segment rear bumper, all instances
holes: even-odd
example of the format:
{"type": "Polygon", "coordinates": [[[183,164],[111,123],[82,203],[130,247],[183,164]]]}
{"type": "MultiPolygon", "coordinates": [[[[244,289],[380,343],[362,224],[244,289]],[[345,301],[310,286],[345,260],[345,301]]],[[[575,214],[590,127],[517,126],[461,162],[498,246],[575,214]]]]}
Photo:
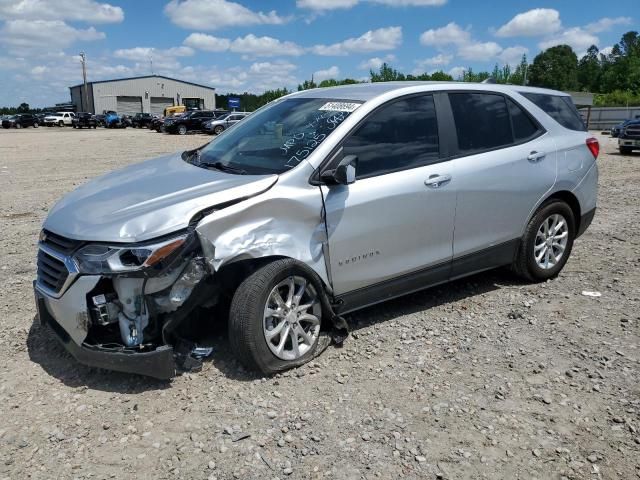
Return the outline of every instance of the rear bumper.
{"type": "Polygon", "coordinates": [[[65,349],[80,363],[90,366],[128,373],[138,374],[164,380],[168,380],[176,375],[176,366],[173,348],[167,345],[160,346],[153,352],[127,352],[120,350],[106,348],[85,343],[78,345],[60,323],[49,312],[45,298],[34,286],[35,295],[40,322],[49,326],[65,349]]]}

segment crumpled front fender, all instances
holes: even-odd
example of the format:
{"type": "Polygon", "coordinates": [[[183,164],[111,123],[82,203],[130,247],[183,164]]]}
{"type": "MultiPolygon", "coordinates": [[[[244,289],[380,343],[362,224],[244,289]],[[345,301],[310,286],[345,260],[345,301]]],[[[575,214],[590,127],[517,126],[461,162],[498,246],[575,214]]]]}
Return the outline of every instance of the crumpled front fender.
{"type": "Polygon", "coordinates": [[[322,210],[322,197],[319,187],[311,185],[307,181],[314,169],[308,164],[301,164],[295,170],[281,176],[277,183],[270,190],[239,203],[214,212],[202,219],[196,227],[207,260],[215,271],[230,263],[241,260],[278,256],[293,258],[306,264],[316,272],[328,287],[330,283],[325,258],[327,239],[322,210]]]}

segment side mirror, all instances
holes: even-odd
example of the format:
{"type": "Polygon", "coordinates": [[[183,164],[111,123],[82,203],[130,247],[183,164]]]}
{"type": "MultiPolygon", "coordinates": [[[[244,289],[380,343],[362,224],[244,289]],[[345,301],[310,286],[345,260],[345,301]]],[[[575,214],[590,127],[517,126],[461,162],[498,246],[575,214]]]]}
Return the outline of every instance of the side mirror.
{"type": "Polygon", "coordinates": [[[355,182],[356,178],[356,171],[358,159],[357,155],[346,155],[334,169],[323,172],[321,176],[322,180],[329,184],[349,185],[355,182]]]}

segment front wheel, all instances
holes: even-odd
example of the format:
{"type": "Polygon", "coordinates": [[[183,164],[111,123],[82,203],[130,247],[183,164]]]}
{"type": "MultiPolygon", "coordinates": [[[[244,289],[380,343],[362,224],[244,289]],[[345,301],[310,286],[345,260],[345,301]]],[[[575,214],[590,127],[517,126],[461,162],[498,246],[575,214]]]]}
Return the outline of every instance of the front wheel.
{"type": "Polygon", "coordinates": [[[39,125],[36,121],[33,125],[34,128],[38,128],[39,126],[39,125]]]}
{"type": "Polygon", "coordinates": [[[59,127],[64,127],[64,123],[63,121],[59,121],[58,124],[59,127]]]}
{"type": "Polygon", "coordinates": [[[632,148],[628,147],[621,147],[623,146],[619,147],[619,152],[623,155],[628,155],[632,153],[632,148]]]}
{"type": "Polygon", "coordinates": [[[243,281],[234,294],[229,313],[229,338],[231,346],[237,357],[246,367],[267,374],[271,374],[301,365],[313,359],[328,343],[328,336],[321,331],[322,317],[322,306],[321,301],[322,285],[316,274],[305,265],[291,259],[284,259],[272,262],[257,270],[243,281]]]}
{"type": "Polygon", "coordinates": [[[213,131],[217,135],[221,134],[224,130],[224,127],[220,126],[216,126],[213,131]]]}
{"type": "Polygon", "coordinates": [[[21,129],[22,128],[22,124],[20,123],[16,123],[16,127],[17,129],[21,129]]]}
{"type": "Polygon", "coordinates": [[[180,125],[178,128],[178,133],[181,135],[185,135],[187,132],[187,127],[184,125],[180,125]]]}
{"type": "Polygon", "coordinates": [[[513,266],[514,271],[519,275],[527,280],[536,282],[543,281],[557,276],[567,262],[571,252],[575,236],[575,220],[573,212],[567,204],[560,200],[552,200],[542,205],[530,221],[521,240],[519,248],[513,266]]]}

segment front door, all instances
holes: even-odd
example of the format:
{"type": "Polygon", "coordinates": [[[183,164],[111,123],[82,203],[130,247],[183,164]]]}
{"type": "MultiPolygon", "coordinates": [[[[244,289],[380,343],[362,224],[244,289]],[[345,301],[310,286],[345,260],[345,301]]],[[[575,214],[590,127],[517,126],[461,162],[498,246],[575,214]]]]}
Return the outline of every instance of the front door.
{"type": "Polygon", "coordinates": [[[342,155],[357,155],[356,182],[350,185],[322,186],[325,198],[331,278],[335,294],[339,296],[349,292],[356,292],[372,286],[384,287],[387,283],[411,277],[431,267],[446,279],[452,254],[452,239],[456,199],[455,184],[448,162],[441,162],[436,115],[433,96],[425,94],[392,101],[379,109],[363,122],[342,144],[342,155]]]}

